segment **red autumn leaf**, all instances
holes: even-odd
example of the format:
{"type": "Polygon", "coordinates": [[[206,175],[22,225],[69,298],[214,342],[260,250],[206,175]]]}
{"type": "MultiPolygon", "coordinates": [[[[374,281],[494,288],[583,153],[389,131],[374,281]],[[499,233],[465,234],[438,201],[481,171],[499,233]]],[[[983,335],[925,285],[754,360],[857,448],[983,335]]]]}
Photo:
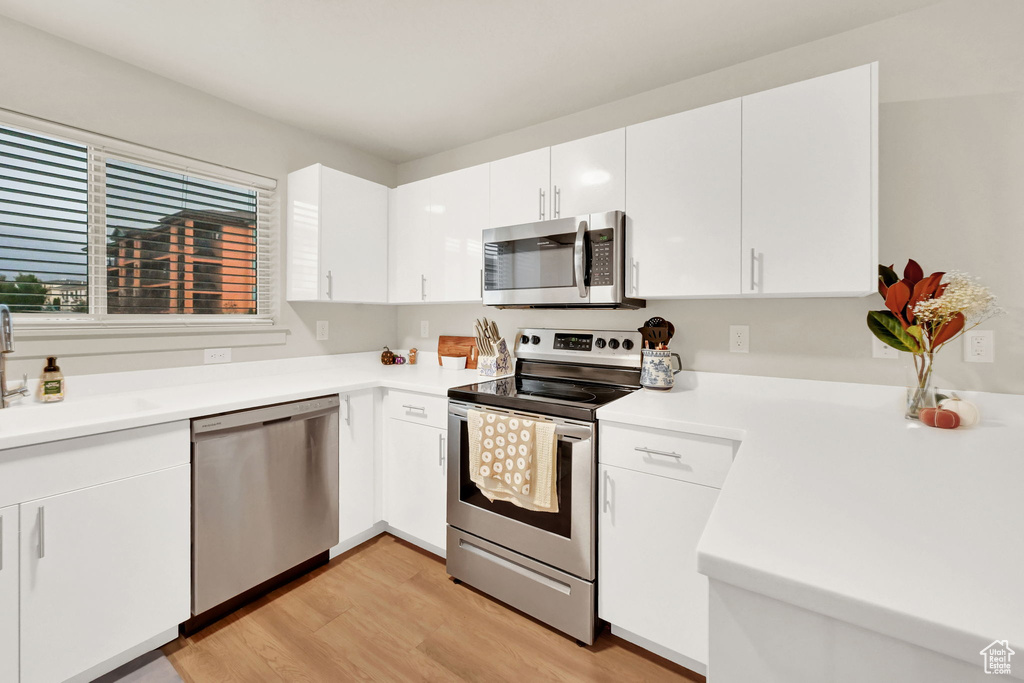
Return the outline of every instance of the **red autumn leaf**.
{"type": "Polygon", "coordinates": [[[949,319],[949,321],[939,329],[932,341],[932,348],[934,349],[948,341],[958,334],[963,328],[965,323],[965,319],[962,313],[957,313],[949,319]]]}
{"type": "Polygon", "coordinates": [[[888,288],[885,284],[881,277],[878,280],[878,291],[881,296],[885,298],[887,294],[888,288]]]}
{"type": "Polygon", "coordinates": [[[923,278],[923,269],[917,262],[910,258],[904,270],[904,280],[908,282],[908,285],[912,287],[914,285],[923,278]]]}
{"type": "Polygon", "coordinates": [[[910,298],[911,294],[910,288],[902,280],[889,287],[885,302],[887,307],[900,321],[905,329],[907,325],[906,319],[904,315],[904,309],[910,298]]]}

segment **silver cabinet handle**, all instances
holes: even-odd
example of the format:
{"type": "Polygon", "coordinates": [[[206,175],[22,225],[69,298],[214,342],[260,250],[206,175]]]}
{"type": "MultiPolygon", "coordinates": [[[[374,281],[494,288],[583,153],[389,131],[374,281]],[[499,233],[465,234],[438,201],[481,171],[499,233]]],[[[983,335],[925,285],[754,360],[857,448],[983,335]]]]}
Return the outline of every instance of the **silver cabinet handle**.
{"type": "Polygon", "coordinates": [[[480,269],[480,282],[479,287],[481,300],[483,295],[484,287],[484,273],[483,269],[480,269]]]}
{"type": "Polygon", "coordinates": [[[585,237],[588,227],[587,221],[582,220],[579,225],[575,239],[574,252],[574,265],[579,295],[580,298],[586,298],[588,293],[585,278],[586,255],[585,244],[585,237]]]}
{"type": "Polygon", "coordinates": [[[606,470],[604,474],[604,491],[602,508],[604,512],[609,512],[611,504],[609,494],[611,486],[611,480],[609,472],[606,470]]]}
{"type": "Polygon", "coordinates": [[[554,186],[554,197],[553,218],[560,218],[560,189],[558,186],[554,186]]]}
{"type": "Polygon", "coordinates": [[[38,557],[41,559],[45,557],[45,506],[40,506],[37,512],[38,534],[38,557]]]}
{"type": "Polygon", "coordinates": [[[3,569],[4,563],[4,517],[0,515],[0,571],[4,570],[3,569]]]}
{"type": "Polygon", "coordinates": [[[755,291],[755,249],[751,247],[750,252],[750,291],[755,291]]]}
{"type": "Polygon", "coordinates": [[[426,279],[425,275],[421,275],[421,300],[426,301],[426,283],[427,279],[426,279]]]}
{"type": "Polygon", "coordinates": [[[417,411],[425,413],[425,407],[421,406],[416,406],[409,404],[403,404],[402,407],[409,411],[417,411]]]}
{"type": "Polygon", "coordinates": [[[346,409],[345,418],[346,424],[351,424],[351,399],[350,395],[345,395],[345,401],[346,409]]]}
{"type": "Polygon", "coordinates": [[[631,294],[638,297],[639,262],[631,258],[631,294]]]}
{"type": "Polygon", "coordinates": [[[645,453],[651,455],[657,455],[676,458],[681,460],[682,455],[672,452],[668,452],[651,449],[644,447],[637,447],[634,449],[638,452],[645,453]]]}
{"type": "Polygon", "coordinates": [[[333,300],[333,278],[332,271],[329,269],[326,276],[327,280],[327,297],[329,300],[333,300]]]}
{"type": "Polygon", "coordinates": [[[546,194],[544,188],[539,188],[539,219],[544,221],[546,208],[545,205],[545,196],[546,194]]]}
{"type": "Polygon", "coordinates": [[[446,452],[446,435],[442,432],[439,436],[439,466],[443,468],[445,464],[446,452]]]}

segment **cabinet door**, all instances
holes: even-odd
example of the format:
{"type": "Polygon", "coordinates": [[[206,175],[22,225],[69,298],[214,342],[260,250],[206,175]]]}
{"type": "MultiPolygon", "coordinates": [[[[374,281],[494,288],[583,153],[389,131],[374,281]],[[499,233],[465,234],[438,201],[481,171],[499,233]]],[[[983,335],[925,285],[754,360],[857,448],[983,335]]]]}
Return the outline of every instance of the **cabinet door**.
{"type": "Polygon", "coordinates": [[[862,295],[875,291],[877,272],[877,64],[871,64],[743,97],[743,236],[743,292],[759,294],[801,294],[862,295]]]}
{"type": "Polygon", "coordinates": [[[490,199],[489,203],[490,227],[499,227],[534,222],[551,218],[550,205],[550,183],[551,163],[550,148],[543,148],[490,163],[490,199]]]}
{"type": "Polygon", "coordinates": [[[19,676],[19,526],[18,505],[0,509],[0,681],[17,681],[19,676]]]}
{"type": "Polygon", "coordinates": [[[625,205],[625,128],[596,135],[551,147],[552,218],[558,218],[617,210],[622,210],[625,205]]]}
{"type": "Polygon", "coordinates": [[[386,483],[385,500],[386,518],[389,525],[406,534],[441,549],[446,546],[446,430],[389,418],[386,437],[385,477],[386,483]]]}
{"type": "Polygon", "coordinates": [[[375,390],[365,390],[340,396],[342,403],[339,436],[339,539],[341,544],[372,527],[375,522],[375,448],[376,438],[375,390]]]}
{"type": "Polygon", "coordinates": [[[599,470],[601,491],[598,534],[599,616],[612,624],[702,664],[707,665],[708,639],[708,579],[697,572],[696,547],[718,495],[717,489],[602,464],[599,470]]]}
{"type": "Polygon", "coordinates": [[[430,238],[430,181],[428,179],[399,186],[391,192],[389,218],[389,303],[414,303],[426,301],[431,287],[435,286],[432,275],[436,266],[436,245],[430,238]]]}
{"type": "Polygon", "coordinates": [[[322,167],[321,182],[320,270],[321,300],[363,303],[387,303],[388,269],[388,187],[326,167],[322,167]]]}
{"type": "Polygon", "coordinates": [[[443,270],[437,274],[438,280],[431,288],[429,300],[452,302],[479,301],[482,295],[482,231],[487,227],[489,200],[489,166],[485,164],[437,176],[430,180],[431,230],[434,243],[443,247],[443,270]]]}
{"type": "Polygon", "coordinates": [[[286,271],[287,297],[289,301],[318,301],[326,283],[321,279],[320,262],[320,165],[316,164],[288,174],[287,185],[287,266],[286,271]]]}
{"type": "Polygon", "coordinates": [[[190,466],[182,465],[20,505],[21,633],[21,683],[61,681],[90,668],[186,620],[190,613],[190,466]]]}
{"type": "Polygon", "coordinates": [[[735,295],[740,294],[741,217],[741,103],[737,99],[627,127],[626,170],[629,180],[626,190],[627,237],[632,247],[632,295],[646,298],[735,295]]]}

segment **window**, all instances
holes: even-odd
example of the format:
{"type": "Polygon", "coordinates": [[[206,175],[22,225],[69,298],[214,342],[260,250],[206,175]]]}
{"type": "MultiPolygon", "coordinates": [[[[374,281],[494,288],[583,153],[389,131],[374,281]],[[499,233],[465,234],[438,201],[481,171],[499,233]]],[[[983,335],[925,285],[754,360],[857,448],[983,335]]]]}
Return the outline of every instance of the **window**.
{"type": "Polygon", "coordinates": [[[0,125],[0,303],[8,304],[12,311],[39,320],[92,321],[104,324],[178,322],[271,321],[274,300],[271,226],[274,182],[239,174],[238,181],[221,173],[193,171],[194,162],[169,157],[156,160],[109,146],[77,142],[45,133],[0,125]]]}

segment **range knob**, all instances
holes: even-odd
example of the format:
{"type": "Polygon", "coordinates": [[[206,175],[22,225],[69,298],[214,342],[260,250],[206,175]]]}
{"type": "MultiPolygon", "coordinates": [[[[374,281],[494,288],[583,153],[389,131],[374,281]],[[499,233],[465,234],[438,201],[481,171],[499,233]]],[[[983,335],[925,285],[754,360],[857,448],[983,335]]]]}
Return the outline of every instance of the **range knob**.
{"type": "Polygon", "coordinates": [[[622,348],[626,350],[630,350],[634,347],[634,343],[633,341],[629,339],[625,339],[622,343],[622,348]]]}
{"type": "Polygon", "coordinates": [[[540,337],[536,335],[533,335],[530,340],[532,344],[536,345],[540,343],[540,337]]]}
{"type": "Polygon", "coordinates": [[[608,347],[614,350],[619,347],[619,341],[613,338],[608,341],[608,347]]]}
{"type": "Polygon", "coordinates": [[[523,334],[520,338],[520,343],[521,345],[525,345],[529,343],[530,339],[528,336],[524,335],[523,334]]]}
{"type": "Polygon", "coordinates": [[[603,348],[607,345],[605,339],[601,338],[597,338],[595,341],[595,346],[598,348],[603,348]]]}

